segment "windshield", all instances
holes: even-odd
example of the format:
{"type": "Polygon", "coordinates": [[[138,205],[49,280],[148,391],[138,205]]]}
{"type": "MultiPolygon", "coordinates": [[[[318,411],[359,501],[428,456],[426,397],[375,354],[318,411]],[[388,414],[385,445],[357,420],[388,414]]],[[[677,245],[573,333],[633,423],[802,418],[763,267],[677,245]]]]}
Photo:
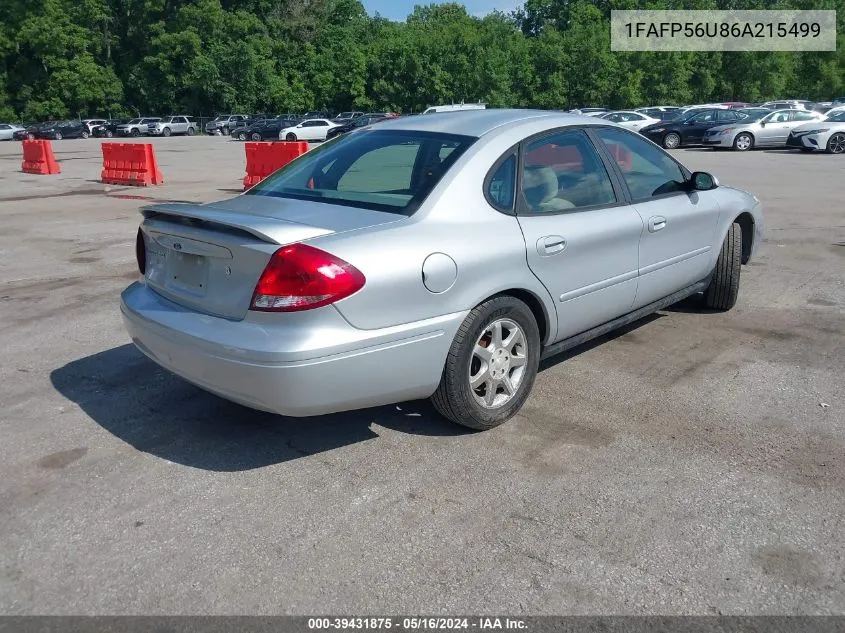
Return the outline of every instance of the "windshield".
{"type": "Polygon", "coordinates": [[[845,111],[840,111],[829,116],[825,121],[834,122],[845,122],[845,111]]]}
{"type": "Polygon", "coordinates": [[[396,130],[373,130],[355,133],[308,152],[249,190],[245,195],[260,195],[322,202],[409,215],[413,213],[452,165],[476,139],[472,137],[427,132],[396,130]]]}

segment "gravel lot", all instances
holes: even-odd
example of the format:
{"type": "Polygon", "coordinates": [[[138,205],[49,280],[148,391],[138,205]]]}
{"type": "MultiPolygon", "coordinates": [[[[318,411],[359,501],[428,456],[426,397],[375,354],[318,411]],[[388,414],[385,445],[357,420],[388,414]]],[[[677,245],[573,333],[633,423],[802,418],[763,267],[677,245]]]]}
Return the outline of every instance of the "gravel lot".
{"type": "Polygon", "coordinates": [[[225,138],[154,139],[165,185],[142,190],[98,184],[102,158],[97,140],[53,142],[63,173],[57,177],[20,174],[20,144],[0,143],[0,404],[0,614],[314,614],[318,613],[703,614],[845,614],[845,210],[845,158],[774,151],[735,152],[679,151],[682,161],[759,195],[767,213],[767,238],[760,257],[744,269],[739,304],[727,314],[703,314],[689,301],[545,364],[523,413],[503,427],[479,435],[439,419],[425,401],[306,420],[275,417],[230,404],[161,371],[130,345],[119,318],[118,293],[135,278],[134,243],[139,208],[147,199],[209,201],[239,192],[245,162],[243,146],[225,138]]]}

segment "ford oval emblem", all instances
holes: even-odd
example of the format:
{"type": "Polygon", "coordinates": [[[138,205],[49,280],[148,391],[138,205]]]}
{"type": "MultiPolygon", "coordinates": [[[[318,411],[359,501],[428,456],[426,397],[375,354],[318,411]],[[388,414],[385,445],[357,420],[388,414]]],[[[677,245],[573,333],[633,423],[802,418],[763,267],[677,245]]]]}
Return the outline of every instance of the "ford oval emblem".
{"type": "Polygon", "coordinates": [[[174,250],[179,251],[183,250],[182,249],[182,247],[181,243],[175,242],[173,245],[174,250]]]}

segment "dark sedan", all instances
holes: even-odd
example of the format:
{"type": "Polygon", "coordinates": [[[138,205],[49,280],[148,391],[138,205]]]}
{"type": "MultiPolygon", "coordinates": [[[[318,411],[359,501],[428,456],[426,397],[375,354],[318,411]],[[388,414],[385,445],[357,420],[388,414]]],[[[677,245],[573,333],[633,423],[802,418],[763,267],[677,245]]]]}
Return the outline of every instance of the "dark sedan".
{"type": "Polygon", "coordinates": [[[36,138],[42,139],[55,140],[78,138],[86,139],[91,135],[87,124],[81,121],[63,121],[51,125],[43,126],[36,132],[36,138]]]}
{"type": "Polygon", "coordinates": [[[104,124],[95,126],[92,129],[92,136],[99,138],[113,138],[117,133],[117,126],[127,123],[128,119],[122,119],[118,120],[107,120],[104,124]]]}
{"type": "Polygon", "coordinates": [[[24,125],[23,129],[15,131],[12,136],[13,140],[33,140],[37,138],[37,133],[41,127],[52,125],[54,123],[43,123],[41,124],[28,124],[24,125]]]}
{"type": "Polygon", "coordinates": [[[724,109],[697,109],[672,120],[663,121],[647,126],[639,130],[640,133],[656,143],[667,149],[675,149],[679,147],[690,145],[700,145],[705,132],[710,128],[738,121],[744,117],[734,110],[724,109]]]}
{"type": "Polygon", "coordinates": [[[275,118],[257,122],[241,131],[245,137],[243,140],[257,141],[270,140],[278,140],[280,131],[286,128],[296,124],[296,120],[284,118],[275,118]]]}
{"type": "Polygon", "coordinates": [[[373,124],[390,118],[396,118],[380,115],[365,115],[352,120],[345,124],[328,130],[327,135],[327,140],[329,140],[358,128],[373,124]]]}

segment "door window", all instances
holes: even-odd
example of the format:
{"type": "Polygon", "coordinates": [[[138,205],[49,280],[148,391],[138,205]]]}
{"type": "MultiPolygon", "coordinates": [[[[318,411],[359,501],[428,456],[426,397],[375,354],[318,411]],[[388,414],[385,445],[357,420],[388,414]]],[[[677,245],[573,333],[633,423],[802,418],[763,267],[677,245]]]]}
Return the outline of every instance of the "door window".
{"type": "Polygon", "coordinates": [[[692,122],[697,123],[713,122],[716,118],[716,111],[705,111],[696,115],[690,119],[692,122]]]}
{"type": "Polygon", "coordinates": [[[769,116],[766,120],[767,123],[779,123],[788,122],[790,117],[790,112],[778,112],[769,116]]]}
{"type": "Polygon", "coordinates": [[[717,113],[717,121],[721,123],[726,122],[731,122],[735,121],[739,118],[736,113],[730,110],[718,110],[717,113]]]}
{"type": "Polygon", "coordinates": [[[684,190],[685,174],[679,165],[661,149],[634,134],[615,128],[599,128],[597,132],[619,167],[634,201],[639,201],[684,190]]]}
{"type": "Polygon", "coordinates": [[[810,121],[818,119],[813,113],[810,112],[794,111],[791,113],[793,121],[810,121]]]}
{"type": "Polygon", "coordinates": [[[616,199],[611,180],[597,152],[588,138],[582,131],[572,130],[561,132],[529,143],[525,149],[523,165],[521,190],[524,203],[530,213],[551,213],[616,203],[616,199]]]}

